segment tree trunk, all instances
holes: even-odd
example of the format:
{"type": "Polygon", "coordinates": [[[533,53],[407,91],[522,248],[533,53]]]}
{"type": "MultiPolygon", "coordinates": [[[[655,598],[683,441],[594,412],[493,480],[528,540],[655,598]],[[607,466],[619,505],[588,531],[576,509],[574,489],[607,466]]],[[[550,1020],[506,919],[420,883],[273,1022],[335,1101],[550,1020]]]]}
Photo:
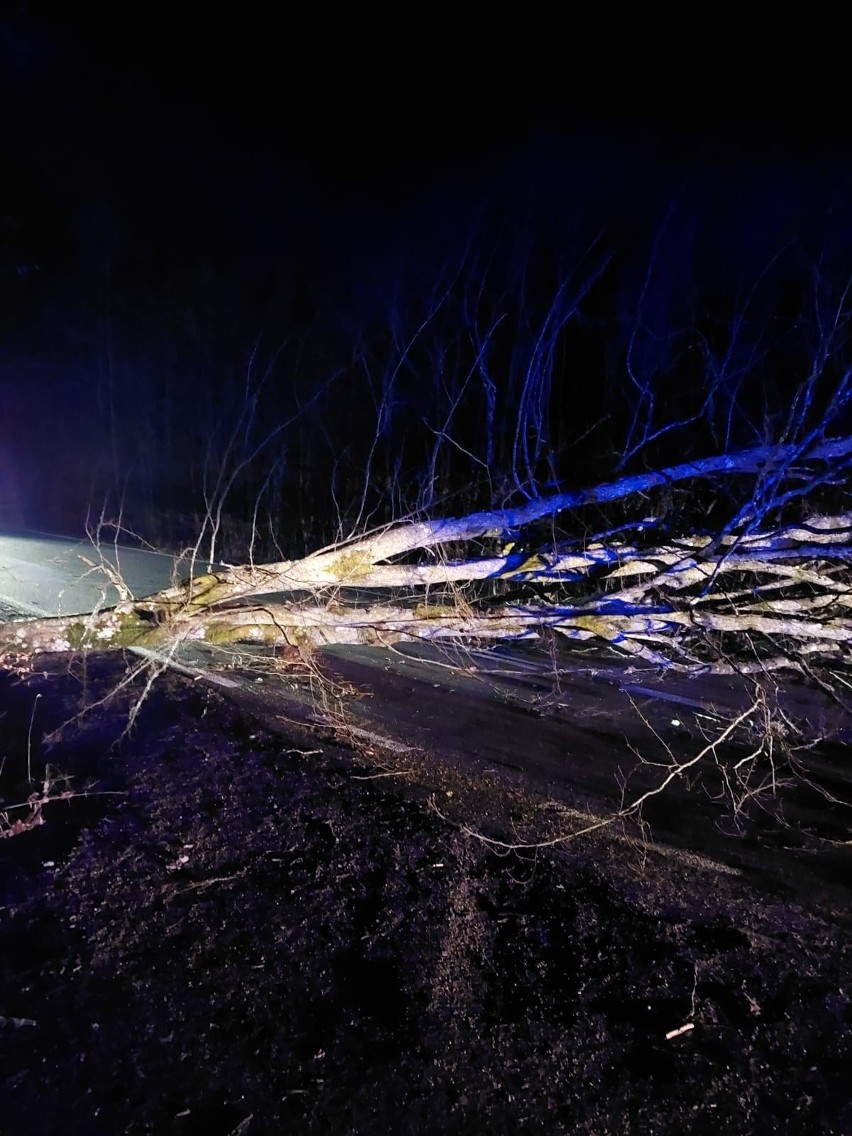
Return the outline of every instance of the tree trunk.
{"type": "Polygon", "coordinates": [[[534,499],[523,506],[453,518],[406,521],[294,561],[233,567],[200,576],[141,601],[128,600],[92,616],[18,621],[0,628],[0,655],[14,657],[39,652],[136,647],[161,650],[185,641],[268,644],[309,650],[333,643],[388,644],[411,639],[493,641],[535,637],[548,628],[571,640],[599,639],[633,657],[685,671],[754,670],[806,666],[848,658],[852,641],[852,514],[839,514],[757,529],[749,509],[741,509],[736,523],[715,533],[652,541],[661,518],[644,515],[586,543],[565,538],[523,545],[534,523],[588,506],[644,500],[657,488],[747,476],[775,483],[774,495],[783,506],[788,484],[819,488],[852,457],[852,437],[816,441],[807,451],[784,446],[763,447],[687,463],[579,491],[534,499]],[[474,545],[478,555],[441,559],[448,545],[455,551],[474,545]],[[378,589],[389,592],[386,602],[364,597],[378,589]]]}

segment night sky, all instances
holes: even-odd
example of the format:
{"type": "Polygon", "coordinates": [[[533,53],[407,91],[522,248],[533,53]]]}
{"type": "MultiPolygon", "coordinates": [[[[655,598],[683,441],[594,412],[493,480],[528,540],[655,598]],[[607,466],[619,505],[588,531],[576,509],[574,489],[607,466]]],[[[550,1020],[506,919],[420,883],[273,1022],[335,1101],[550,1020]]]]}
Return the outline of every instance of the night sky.
{"type": "Polygon", "coordinates": [[[18,219],[20,250],[59,260],[86,243],[80,216],[111,218],[129,239],[143,234],[200,243],[212,252],[232,241],[286,237],[311,244],[331,221],[399,208],[433,187],[464,183],[526,160],[570,167],[582,160],[642,156],[649,167],[659,162],[685,168],[729,157],[757,164],[768,158],[797,161],[850,154],[843,118],[845,61],[839,29],[810,30],[798,21],[749,30],[688,5],[597,5],[597,15],[571,16],[556,26],[550,5],[527,5],[522,15],[501,9],[485,19],[477,5],[410,6],[397,20],[347,5],[287,4],[280,22],[266,16],[214,15],[197,5],[147,5],[139,9],[31,3],[2,20],[4,212],[18,219]]]}
{"type": "MultiPolygon", "coordinates": [[[[300,340],[300,406],[329,373],[368,353],[374,370],[388,328],[419,286],[425,291],[477,230],[480,249],[498,248],[488,233],[529,234],[530,262],[548,282],[559,265],[605,245],[615,269],[585,308],[584,340],[571,346],[584,367],[619,368],[617,337],[603,325],[628,309],[661,231],[674,276],[699,276],[707,295],[725,295],[793,239],[847,254],[850,138],[844,38],[836,28],[776,17],[763,28],[739,26],[731,13],[690,5],[595,5],[592,13],[555,15],[552,6],[413,5],[392,9],[320,4],[286,4],[275,21],[261,6],[118,6],[18,3],[0,19],[2,201],[0,205],[0,458],[6,522],[75,526],[95,495],[109,486],[150,509],[193,510],[205,485],[204,456],[233,410],[229,392],[243,391],[247,360],[259,341],[267,353],[300,340]],[[677,248],[692,248],[693,268],[677,268],[677,248]],[[216,391],[199,412],[198,393],[216,391]],[[176,457],[185,434],[186,467],[176,457]]],[[[304,430],[286,461],[303,469],[315,436],[304,430]]],[[[256,477],[280,479],[280,494],[294,490],[270,455],[256,477]]],[[[396,470],[416,481],[423,472],[413,455],[396,470]]],[[[283,395],[263,412],[287,417],[283,395]]],[[[485,272],[480,250],[466,280],[485,272]]],[[[496,263],[524,254],[495,252],[496,263]]],[[[346,448],[333,429],[332,449],[346,448]]]]}

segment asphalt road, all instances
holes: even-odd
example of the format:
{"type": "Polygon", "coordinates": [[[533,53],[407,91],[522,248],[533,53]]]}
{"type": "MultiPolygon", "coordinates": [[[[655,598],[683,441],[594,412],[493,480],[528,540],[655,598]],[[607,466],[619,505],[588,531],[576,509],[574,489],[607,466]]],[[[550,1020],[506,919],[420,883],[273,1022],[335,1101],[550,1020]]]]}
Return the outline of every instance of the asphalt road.
{"type": "Polygon", "coordinates": [[[557,837],[613,815],[619,808],[666,781],[666,790],[647,799],[642,809],[643,829],[626,827],[626,839],[668,848],[717,872],[734,872],[787,896],[820,898],[849,912],[848,840],[852,784],[844,741],[849,716],[821,691],[778,683],[779,712],[815,739],[788,764],[781,751],[760,758],[761,790],[747,814],[732,812],[733,799],[725,795],[718,764],[744,763],[755,750],[755,735],[746,724],[723,743],[712,745],[755,698],[750,684],[732,676],[664,676],[648,667],[633,667],[609,651],[565,651],[556,676],[551,661],[529,649],[452,652],[417,643],[410,650],[338,647],[321,653],[328,670],[363,696],[346,699],[339,725],[287,676],[286,666],[263,675],[239,652],[223,677],[213,658],[195,677],[222,677],[223,692],[251,716],[275,729],[278,721],[325,723],[376,766],[364,776],[386,778],[403,794],[427,800],[463,828],[512,832],[519,843],[557,837]],[[700,763],[667,782],[673,764],[701,756],[700,763]]]}
{"type": "MultiPolygon", "coordinates": [[[[672,763],[707,751],[711,789],[716,752],[710,743],[755,698],[751,684],[735,677],[661,675],[652,668],[630,666],[607,651],[566,652],[554,674],[552,658],[520,647],[452,652],[417,643],[408,649],[340,648],[324,652],[325,663],[340,680],[367,696],[361,700],[348,698],[342,735],[375,755],[379,770],[369,776],[403,777],[412,789],[461,808],[459,820],[499,813],[521,794],[533,792],[548,808],[584,822],[619,809],[623,787],[636,794],[652,787],[672,763]]],[[[732,836],[706,782],[677,778],[662,797],[650,800],[642,811],[656,839],[740,871],[755,872],[799,894],[834,886],[849,873],[837,862],[848,855],[848,801],[852,800],[848,764],[841,759],[849,739],[849,714],[824,692],[786,681],[774,691],[783,720],[795,721],[809,741],[783,802],[771,792],[765,800],[768,829],[755,825],[732,836]]],[[[0,534],[0,607],[33,614],[83,614],[119,600],[95,549],[86,543],[38,534],[0,534]]],[[[314,683],[289,680],[286,660],[254,658],[250,647],[224,651],[193,642],[167,658],[150,653],[153,660],[219,686],[251,715],[274,726],[278,720],[334,724],[315,703],[314,683]]],[[[101,551],[139,599],[168,585],[175,567],[173,557],[111,545],[101,551]]],[[[730,742],[745,760],[755,741],[745,727],[730,742]]]]}
{"type": "Polygon", "coordinates": [[[121,598],[110,582],[108,572],[99,566],[102,561],[118,571],[136,599],[151,595],[168,585],[175,569],[175,560],[172,556],[114,545],[106,545],[97,550],[90,543],[42,534],[0,533],[0,604],[30,615],[77,615],[115,604],[121,598]]]}

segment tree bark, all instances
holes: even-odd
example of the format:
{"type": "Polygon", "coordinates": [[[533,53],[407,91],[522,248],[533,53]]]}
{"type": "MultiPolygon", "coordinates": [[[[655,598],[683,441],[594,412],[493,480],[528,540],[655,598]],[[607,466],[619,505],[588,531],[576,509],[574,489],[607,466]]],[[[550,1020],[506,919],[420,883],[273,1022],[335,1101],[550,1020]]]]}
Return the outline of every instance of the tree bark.
{"type": "Polygon", "coordinates": [[[529,525],[583,506],[637,498],[659,487],[700,479],[716,480],[732,475],[762,477],[796,463],[795,477],[822,484],[821,466],[842,467],[852,454],[852,437],[818,441],[806,452],[788,447],[764,447],[683,464],[580,491],[534,499],[523,506],[453,518],[406,521],[294,561],[234,567],[198,576],[139,602],[128,598],[110,610],[83,617],[24,620],[0,627],[0,655],[15,657],[39,652],[128,648],[163,649],[182,642],[252,643],[312,650],[333,643],[389,644],[411,639],[487,641],[530,638],[549,628],[569,640],[600,640],[636,658],[686,671],[767,669],[848,658],[852,641],[852,514],[813,516],[806,521],[752,532],[751,526],[651,544],[657,519],[648,516],[590,543],[561,540],[516,551],[529,525]],[[440,560],[444,546],[463,547],[470,542],[499,546],[493,554],[440,560]],[[387,590],[387,601],[364,598],[367,591],[387,590]],[[518,538],[501,548],[503,536],[518,538]]]}

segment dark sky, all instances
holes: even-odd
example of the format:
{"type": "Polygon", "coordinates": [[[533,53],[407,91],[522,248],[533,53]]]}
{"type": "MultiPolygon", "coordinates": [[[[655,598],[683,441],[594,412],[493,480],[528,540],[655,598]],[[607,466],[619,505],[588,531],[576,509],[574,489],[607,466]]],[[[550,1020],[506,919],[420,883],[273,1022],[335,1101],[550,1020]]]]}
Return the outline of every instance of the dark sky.
{"type": "MultiPolygon", "coordinates": [[[[111,436],[108,474],[123,483],[132,450],[140,486],[154,495],[158,468],[185,485],[183,414],[199,390],[209,395],[214,374],[224,406],[256,339],[311,341],[313,370],[288,362],[299,383],[349,365],[366,337],[381,357],[399,288],[414,311],[454,258],[479,241],[465,271],[486,274],[499,237],[505,279],[524,280],[531,248],[542,258],[542,303],[556,273],[579,271],[591,247],[616,262],[577,323],[577,336],[607,343],[581,359],[596,379],[619,366],[620,334],[635,312],[651,256],[658,255],[654,303],[688,307],[694,278],[725,320],[740,297],[736,289],[801,237],[842,265],[852,248],[848,170],[852,144],[844,29],[797,14],[747,22],[735,7],[686,4],[404,4],[86,4],[16,0],[0,7],[0,450],[16,454],[4,467],[19,469],[22,506],[75,516],[111,436]],[[52,408],[46,419],[32,416],[34,404],[52,408]]],[[[206,446],[199,421],[195,466],[206,446]]],[[[355,398],[340,413],[344,435],[355,398]]],[[[796,275],[792,252],[782,268],[796,275]]]]}
{"type": "Polygon", "coordinates": [[[398,210],[434,186],[475,183],[518,154],[560,154],[565,165],[593,162],[625,147],[649,163],[711,163],[721,154],[760,164],[767,156],[796,162],[850,151],[842,113],[845,74],[840,29],[807,27],[792,19],[749,30],[707,6],[596,4],[590,14],[546,5],[413,4],[391,9],[335,4],[239,5],[92,5],[20,3],[0,21],[3,87],[2,142],[5,171],[1,214],[13,218],[22,250],[48,260],[83,244],[142,237],[191,245],[310,243],[344,226],[398,210]]]}

